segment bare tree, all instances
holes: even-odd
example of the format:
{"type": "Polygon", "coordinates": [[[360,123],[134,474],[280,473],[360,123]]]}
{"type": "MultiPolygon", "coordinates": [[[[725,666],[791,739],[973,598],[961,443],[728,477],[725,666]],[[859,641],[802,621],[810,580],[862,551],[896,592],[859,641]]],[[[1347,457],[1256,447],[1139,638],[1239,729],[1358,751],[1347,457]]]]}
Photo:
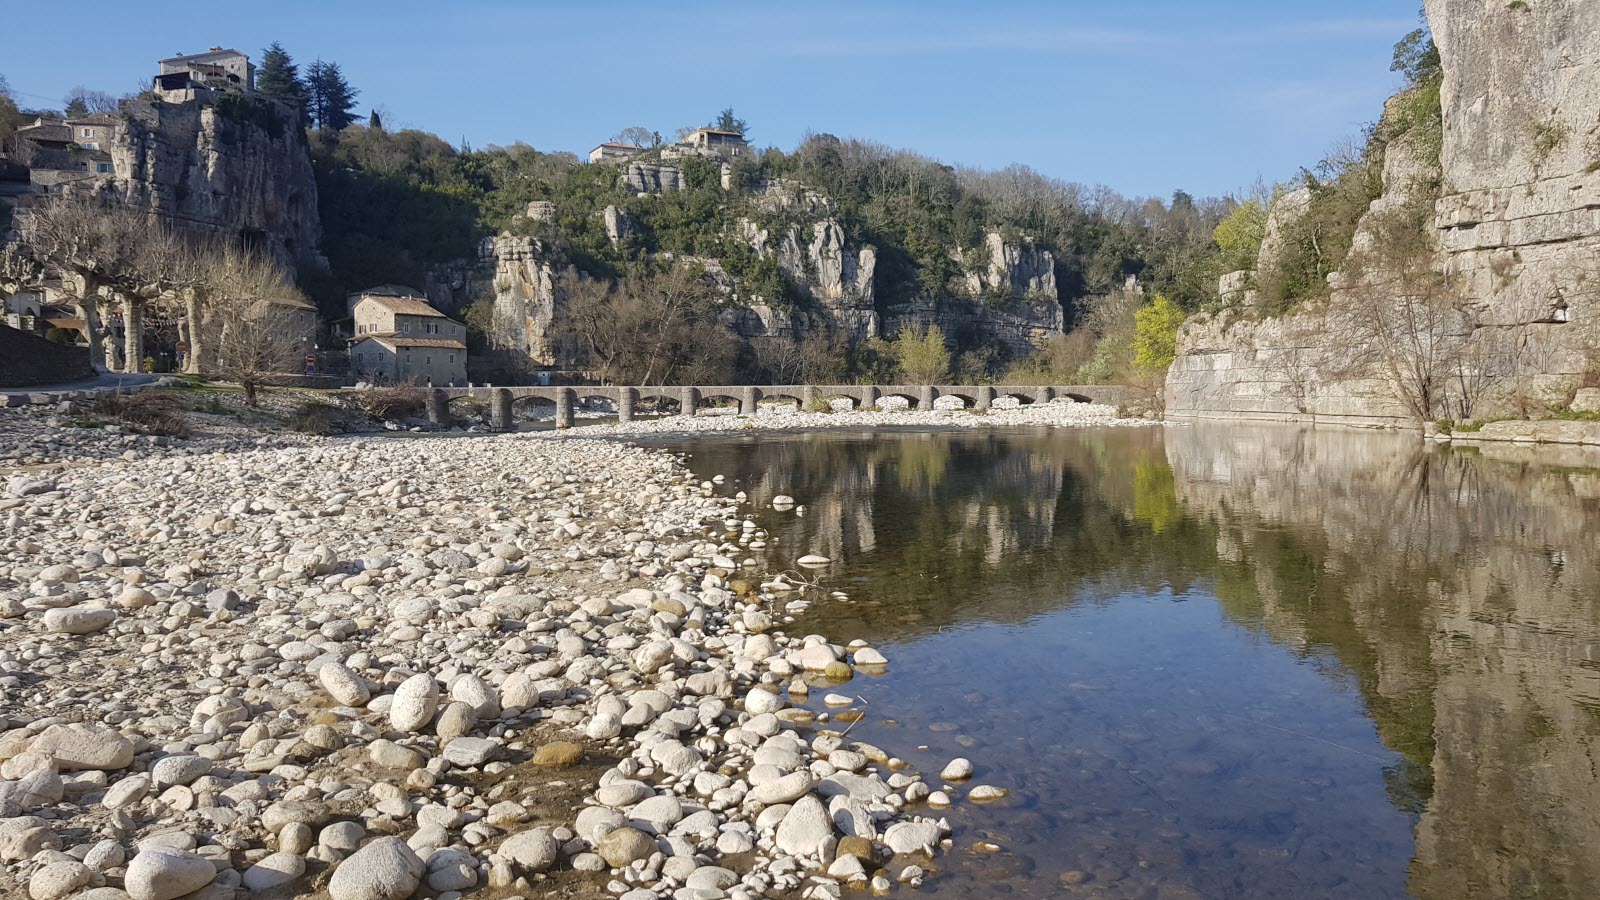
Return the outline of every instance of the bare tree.
{"type": "Polygon", "coordinates": [[[614,141],[637,147],[646,148],[653,146],[653,138],[654,132],[643,126],[634,125],[624,128],[613,137],[614,141]]]}
{"type": "Polygon", "coordinates": [[[734,354],[734,336],[717,322],[713,292],[700,271],[680,266],[656,275],[634,275],[614,283],[564,276],[560,289],[566,299],[567,314],[560,337],[571,341],[606,383],[625,384],[717,383],[730,377],[734,354]]]}
{"type": "Polygon", "coordinates": [[[229,246],[201,257],[205,272],[202,276],[207,322],[193,331],[202,334],[214,332],[215,356],[209,367],[222,377],[239,384],[244,391],[247,406],[257,406],[259,389],[274,376],[296,372],[304,346],[297,326],[298,306],[304,302],[298,290],[289,283],[286,272],[275,262],[256,251],[229,246]]]}
{"type": "Polygon", "coordinates": [[[78,115],[89,115],[105,113],[115,113],[118,109],[118,98],[104,91],[92,90],[80,85],[73,88],[64,99],[69,116],[78,115]]]}
{"type": "Polygon", "coordinates": [[[42,270],[36,260],[20,244],[8,243],[0,247],[0,290],[7,294],[13,294],[36,283],[42,275],[42,270]]]}
{"type": "Polygon", "coordinates": [[[1430,208],[1420,202],[1376,215],[1370,240],[1362,241],[1352,252],[1341,278],[1343,289],[1336,303],[1329,307],[1328,318],[1334,345],[1351,349],[1342,375],[1375,369],[1384,375],[1401,406],[1413,417],[1426,422],[1447,409],[1448,381],[1462,365],[1461,355],[1472,330],[1473,314],[1450,278],[1439,270],[1435,249],[1423,217],[1430,208]]]}
{"type": "Polygon", "coordinates": [[[62,278],[66,295],[73,300],[85,325],[91,362],[99,370],[106,366],[100,305],[107,292],[132,270],[134,257],[148,226],[145,217],[126,207],[85,195],[63,194],[19,216],[18,227],[23,242],[41,266],[62,278]]]}

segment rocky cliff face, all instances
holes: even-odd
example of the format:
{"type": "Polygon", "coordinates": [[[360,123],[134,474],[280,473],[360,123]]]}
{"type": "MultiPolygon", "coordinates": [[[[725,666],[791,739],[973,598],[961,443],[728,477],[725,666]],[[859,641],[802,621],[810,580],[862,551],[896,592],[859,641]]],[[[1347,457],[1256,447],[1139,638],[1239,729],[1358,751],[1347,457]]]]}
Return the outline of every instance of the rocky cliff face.
{"type": "Polygon", "coordinates": [[[868,339],[878,335],[880,326],[875,301],[876,248],[850,239],[836,219],[829,217],[806,225],[793,225],[776,234],[748,220],[741,220],[737,226],[738,237],[752,248],[759,258],[774,258],[783,274],[799,291],[817,304],[835,327],[857,339],[868,339]]]}
{"type": "MultiPolygon", "coordinates": [[[[1477,392],[1470,413],[1477,418],[1567,406],[1578,386],[1595,377],[1600,336],[1600,4],[1572,0],[1486,5],[1478,0],[1427,0],[1426,12],[1443,60],[1441,186],[1432,221],[1438,272],[1449,286],[1460,321],[1431,326],[1427,338],[1453,353],[1457,379],[1474,385],[1446,389],[1477,392]]],[[[1370,292],[1383,273],[1366,273],[1364,285],[1335,275],[1333,297],[1323,309],[1305,309],[1277,319],[1264,319],[1247,310],[1253,297],[1237,276],[1226,278],[1221,292],[1233,305],[1219,315],[1198,317],[1185,325],[1167,385],[1168,410],[1177,415],[1236,417],[1325,416],[1383,422],[1414,420],[1399,398],[1395,375],[1380,364],[1350,365],[1372,348],[1349,345],[1349,332],[1332,320],[1358,291],[1370,292]]],[[[1355,253],[1381,240],[1370,223],[1412,200],[1416,184],[1433,177],[1423,151],[1402,141],[1386,149],[1385,190],[1356,235],[1355,253]]],[[[1295,215],[1294,204],[1281,199],[1274,219],[1295,215]]],[[[1434,414],[1453,417],[1457,410],[1443,405],[1434,414]]],[[[1264,244],[1262,266],[1272,250],[1264,244]]]]}
{"type": "MultiPolygon", "coordinates": [[[[893,335],[902,327],[938,324],[949,335],[978,335],[1003,342],[1015,354],[1025,354],[1062,330],[1064,317],[1055,279],[1053,257],[1029,239],[990,233],[980,252],[951,250],[953,259],[974,261],[953,279],[946,296],[921,298],[885,313],[880,310],[877,248],[849,234],[836,217],[834,201],[794,180],[764,181],[751,198],[764,221],[744,217],[733,224],[728,237],[749,247],[760,260],[771,260],[806,303],[791,306],[750,292],[715,258],[681,259],[704,267],[708,277],[727,298],[722,320],[739,336],[797,339],[818,328],[829,328],[858,341],[893,335]]],[[[571,267],[559,250],[536,239],[506,235],[483,242],[478,263],[441,267],[427,287],[428,297],[443,309],[457,309],[483,297],[493,297],[495,312],[494,346],[507,357],[536,365],[565,366],[577,363],[574,354],[554,339],[562,307],[555,275],[571,267]]],[[[680,176],[673,167],[630,163],[621,176],[625,185],[642,193],[677,190],[680,176]]],[[[597,212],[613,245],[630,242],[641,227],[619,207],[609,206],[597,212]]]]}
{"type": "Polygon", "coordinates": [[[480,248],[481,268],[493,270],[494,328],[489,340],[507,359],[522,359],[537,365],[570,365],[573,361],[572,354],[564,350],[554,334],[561,301],[556,285],[557,275],[569,266],[553,248],[534,238],[503,235],[484,240],[480,248]]]}
{"type": "Polygon", "coordinates": [[[246,98],[240,104],[213,104],[198,100],[182,103],[136,100],[123,106],[123,124],[110,151],[116,176],[108,187],[127,201],[216,234],[259,243],[288,263],[326,265],[320,255],[321,231],[316,184],[305,136],[295,115],[286,108],[260,98],[246,98]]]}
{"type": "Polygon", "coordinates": [[[681,169],[674,166],[632,162],[627,164],[619,178],[624,188],[637,194],[683,191],[687,186],[681,169]]]}
{"type": "Polygon", "coordinates": [[[952,252],[952,258],[967,265],[959,285],[970,297],[989,296],[1030,300],[1058,300],[1053,254],[1035,246],[1032,239],[1025,236],[1009,240],[997,232],[987,232],[978,251],[957,250],[952,252]],[[982,261],[975,265],[970,262],[975,257],[982,261]]]}

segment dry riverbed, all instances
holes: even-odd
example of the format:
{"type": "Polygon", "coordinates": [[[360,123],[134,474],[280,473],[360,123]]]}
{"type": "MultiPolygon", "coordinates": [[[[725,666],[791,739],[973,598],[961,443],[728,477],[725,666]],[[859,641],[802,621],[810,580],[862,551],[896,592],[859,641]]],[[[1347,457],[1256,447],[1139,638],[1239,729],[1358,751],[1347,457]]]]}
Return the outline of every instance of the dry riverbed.
{"type": "MultiPolygon", "coordinates": [[[[539,895],[702,898],[786,895],[837,897],[850,885],[886,893],[919,883],[949,840],[941,808],[985,796],[959,759],[944,773],[920,773],[843,732],[860,711],[838,704],[813,713],[794,704],[884,659],[860,640],[844,646],[786,631],[792,586],[762,577],[761,529],[666,453],[583,437],[622,433],[622,426],[595,426],[563,434],[403,440],[234,435],[164,441],[102,429],[53,428],[36,414],[6,413],[0,434],[34,428],[29,454],[10,459],[0,524],[0,885],[38,900],[232,898],[250,891],[356,899],[539,895]]],[[[780,427],[916,423],[916,417],[990,419],[1051,414],[1044,408],[991,414],[863,413],[795,416],[780,427]]],[[[626,433],[743,428],[753,421],[704,417],[635,424],[626,433]]],[[[1084,406],[1062,404],[1054,424],[1091,424],[1084,406]]]]}

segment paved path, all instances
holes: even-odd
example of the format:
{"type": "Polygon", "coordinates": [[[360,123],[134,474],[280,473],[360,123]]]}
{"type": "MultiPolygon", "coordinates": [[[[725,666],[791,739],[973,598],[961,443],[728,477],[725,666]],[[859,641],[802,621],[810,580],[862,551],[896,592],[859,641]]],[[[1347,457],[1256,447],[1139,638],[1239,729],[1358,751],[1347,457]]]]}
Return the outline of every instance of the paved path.
{"type": "Polygon", "coordinates": [[[62,384],[21,387],[0,389],[0,406],[18,406],[36,403],[53,403],[65,399],[73,399],[77,396],[121,390],[139,390],[176,381],[170,375],[103,373],[95,378],[62,384]]]}

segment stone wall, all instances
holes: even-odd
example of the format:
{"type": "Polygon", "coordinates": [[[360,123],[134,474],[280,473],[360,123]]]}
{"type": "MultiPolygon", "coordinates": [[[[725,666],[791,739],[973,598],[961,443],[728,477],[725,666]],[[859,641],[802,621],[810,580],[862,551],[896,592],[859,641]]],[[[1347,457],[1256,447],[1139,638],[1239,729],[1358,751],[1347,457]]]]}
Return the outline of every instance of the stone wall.
{"type": "Polygon", "coordinates": [[[0,387],[23,387],[37,385],[68,383],[93,378],[95,374],[89,363],[88,348],[58,344],[0,323],[0,387]]]}
{"type": "MultiPolygon", "coordinates": [[[[1566,407],[1577,389],[1595,378],[1600,344],[1600,4],[1572,0],[1486,5],[1478,0],[1427,0],[1426,12],[1444,63],[1441,193],[1434,210],[1439,269],[1460,301],[1461,321],[1438,329],[1441,345],[1453,347],[1475,395],[1470,415],[1481,418],[1566,407]]],[[[1396,399],[1393,377],[1329,317],[1349,310],[1350,293],[1364,286],[1333,278],[1334,295],[1327,309],[1299,310],[1280,319],[1263,319],[1248,311],[1250,292],[1231,275],[1224,293],[1240,302],[1222,315],[1198,317],[1185,325],[1167,384],[1167,411],[1178,416],[1254,417],[1319,416],[1398,422],[1410,419],[1396,399]]],[[[1368,218],[1405,204],[1416,181],[1426,178],[1419,149],[1398,142],[1385,152],[1385,191],[1368,218]]],[[[1376,240],[1365,222],[1355,241],[1358,250],[1376,240]]],[[[1433,414],[1454,418],[1460,401],[1433,414]]],[[[1274,218],[1294,213],[1286,205],[1274,218]]]]}

